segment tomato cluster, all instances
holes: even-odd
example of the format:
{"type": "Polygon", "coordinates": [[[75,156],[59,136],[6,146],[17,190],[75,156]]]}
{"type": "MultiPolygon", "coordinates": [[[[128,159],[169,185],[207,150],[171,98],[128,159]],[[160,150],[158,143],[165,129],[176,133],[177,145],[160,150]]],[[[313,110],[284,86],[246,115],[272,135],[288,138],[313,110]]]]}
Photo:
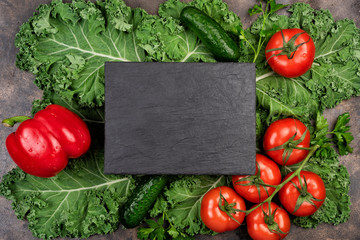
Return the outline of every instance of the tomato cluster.
{"type": "Polygon", "coordinates": [[[288,118],[276,121],[269,126],[264,136],[263,142],[263,146],[267,156],[260,154],[256,154],[256,170],[255,175],[242,175],[232,176],[233,189],[229,187],[225,186],[218,187],[211,190],[204,195],[201,204],[200,215],[202,220],[207,227],[216,232],[222,232],[234,230],[243,222],[246,216],[247,229],[249,234],[252,239],[283,239],[290,232],[290,221],[288,212],[295,216],[308,216],[313,214],[324,202],[326,195],[325,187],[323,181],[317,174],[308,171],[304,171],[300,168],[294,172],[290,173],[282,179],[281,172],[278,166],[292,165],[303,161],[308,155],[311,149],[310,144],[310,135],[306,126],[301,121],[294,119],[288,118]],[[279,199],[283,208],[272,202],[272,198],[278,191],[279,199]],[[250,202],[255,204],[252,208],[246,211],[246,206],[243,198],[250,202]]]}

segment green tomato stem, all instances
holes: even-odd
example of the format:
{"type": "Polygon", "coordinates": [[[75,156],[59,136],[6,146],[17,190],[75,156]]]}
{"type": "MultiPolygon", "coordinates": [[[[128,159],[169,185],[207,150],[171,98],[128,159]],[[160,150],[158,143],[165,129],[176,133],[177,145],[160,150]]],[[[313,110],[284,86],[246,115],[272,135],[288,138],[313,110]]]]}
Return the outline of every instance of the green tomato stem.
{"type": "Polygon", "coordinates": [[[311,149],[306,157],[302,162],[298,169],[297,169],[291,174],[289,178],[288,178],[280,184],[276,186],[275,187],[275,191],[265,200],[259,204],[255,207],[249,210],[245,211],[246,215],[250,214],[253,211],[265,203],[270,203],[275,195],[279,192],[282,187],[292,180],[295,176],[299,175],[301,171],[310,158],[314,153],[320,146],[318,145],[316,145],[308,149],[311,149]]]}
{"type": "Polygon", "coordinates": [[[310,150],[308,151],[312,150],[312,148],[308,148],[302,147],[292,146],[292,148],[302,150],[310,150]]]}
{"type": "Polygon", "coordinates": [[[30,117],[26,116],[17,116],[9,118],[3,120],[2,123],[5,127],[13,127],[16,123],[20,123],[26,120],[31,119],[30,117]]]}
{"type": "Polygon", "coordinates": [[[261,183],[261,186],[266,187],[270,187],[275,188],[279,185],[274,185],[263,183],[261,183]]]}

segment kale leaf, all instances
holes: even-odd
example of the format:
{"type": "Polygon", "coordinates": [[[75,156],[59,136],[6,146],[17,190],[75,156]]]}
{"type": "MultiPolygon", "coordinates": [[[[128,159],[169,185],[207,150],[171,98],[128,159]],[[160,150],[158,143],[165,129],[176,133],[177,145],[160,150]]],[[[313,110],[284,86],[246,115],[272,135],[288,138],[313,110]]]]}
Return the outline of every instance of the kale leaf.
{"type": "Polygon", "coordinates": [[[40,178],[25,173],[17,167],[5,175],[0,185],[0,194],[12,201],[12,206],[17,217],[21,219],[27,219],[29,222],[29,228],[35,237],[45,239],[49,239],[59,237],[71,237],[86,238],[95,234],[106,234],[114,231],[118,228],[119,222],[119,209],[131,193],[134,187],[134,181],[131,176],[113,175],[103,175],[104,153],[100,150],[91,151],[78,159],[74,159],[70,160],[68,166],[56,176],[51,178],[40,178]]]}

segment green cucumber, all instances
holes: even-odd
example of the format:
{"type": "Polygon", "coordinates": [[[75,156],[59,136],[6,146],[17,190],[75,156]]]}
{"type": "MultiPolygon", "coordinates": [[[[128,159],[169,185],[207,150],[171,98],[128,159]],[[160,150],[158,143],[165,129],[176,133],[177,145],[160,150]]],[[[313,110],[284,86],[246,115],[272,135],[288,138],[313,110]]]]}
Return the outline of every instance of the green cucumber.
{"type": "Polygon", "coordinates": [[[125,228],[132,228],[138,226],[145,217],[156,200],[159,194],[160,194],[167,183],[168,177],[164,175],[160,176],[154,176],[149,178],[138,185],[134,191],[125,204],[120,213],[120,221],[125,228]]]}
{"type": "Polygon", "coordinates": [[[180,15],[180,19],[183,24],[195,33],[202,42],[209,50],[215,57],[219,61],[235,61],[237,62],[240,56],[239,48],[237,44],[217,22],[206,14],[200,10],[194,7],[186,6],[182,11],[180,15]]]}

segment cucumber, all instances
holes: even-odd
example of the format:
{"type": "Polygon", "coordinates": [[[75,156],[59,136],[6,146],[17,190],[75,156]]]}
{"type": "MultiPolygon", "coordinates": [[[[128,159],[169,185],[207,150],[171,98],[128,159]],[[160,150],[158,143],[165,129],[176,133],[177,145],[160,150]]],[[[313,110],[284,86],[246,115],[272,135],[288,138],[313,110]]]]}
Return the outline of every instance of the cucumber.
{"type": "Polygon", "coordinates": [[[215,57],[219,61],[235,61],[237,62],[240,56],[239,47],[235,42],[227,33],[216,21],[200,10],[194,7],[186,6],[182,11],[180,15],[180,19],[182,23],[196,34],[197,36],[215,57]]]}
{"type": "Polygon", "coordinates": [[[137,186],[133,193],[129,198],[122,209],[120,213],[120,221],[125,228],[132,228],[138,226],[145,217],[148,212],[167,183],[168,177],[164,175],[160,176],[154,176],[149,178],[137,186]]]}

